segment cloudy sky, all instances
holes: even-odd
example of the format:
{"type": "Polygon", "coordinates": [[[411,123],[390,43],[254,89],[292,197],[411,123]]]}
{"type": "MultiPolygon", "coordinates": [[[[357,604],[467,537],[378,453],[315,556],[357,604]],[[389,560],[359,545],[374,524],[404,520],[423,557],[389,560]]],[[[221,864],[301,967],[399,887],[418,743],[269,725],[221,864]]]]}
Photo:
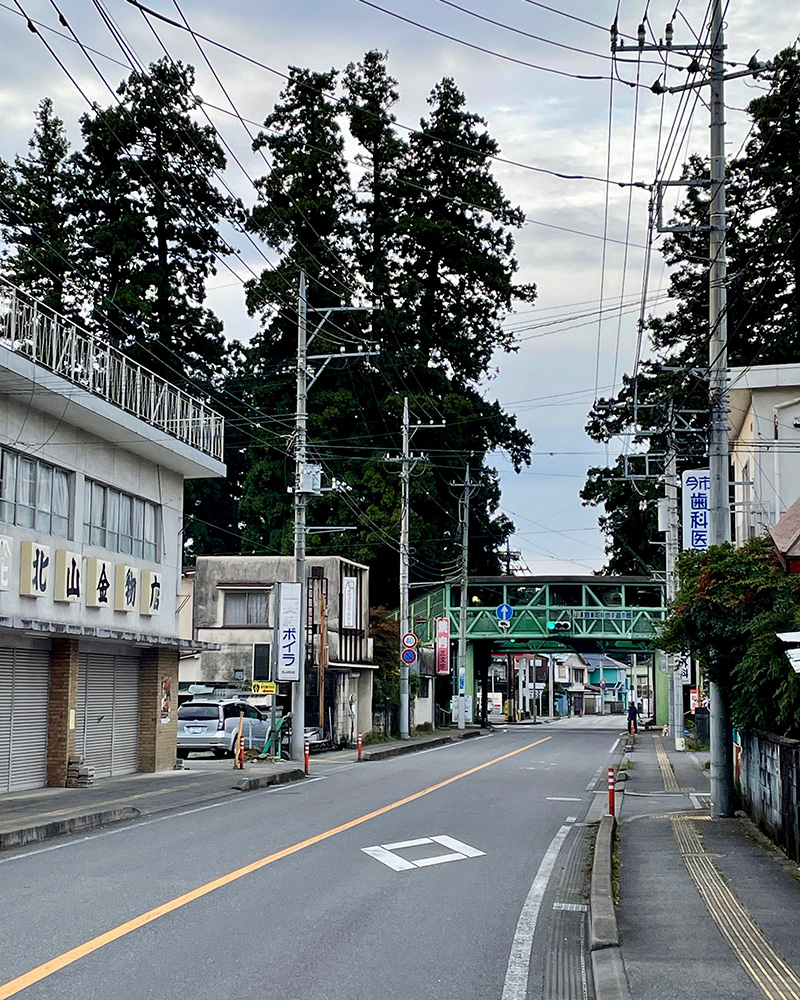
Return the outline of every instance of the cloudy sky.
{"type": "MultiPolygon", "coordinates": [[[[618,455],[622,442],[598,448],[582,432],[594,396],[607,395],[634,363],[638,303],[643,287],[643,246],[647,237],[647,192],[585,178],[651,182],[659,162],[664,177],[672,176],[688,150],[705,152],[708,142],[707,93],[658,97],[648,89],[659,76],[669,86],[685,81],[684,60],[673,54],[667,70],[652,52],[638,64],[634,52],[625,55],[612,84],[608,28],[618,10],[620,32],[633,38],[647,8],[649,42],[674,15],[676,45],[705,37],[708,0],[552,0],[547,4],[524,0],[255,0],[150,0],[149,6],[230,49],[203,43],[207,55],[242,117],[260,122],[276,102],[287,65],[340,69],[372,48],[388,52],[390,70],[399,82],[398,122],[415,127],[426,110],[425,97],[441,76],[452,75],[466,94],[469,108],[485,117],[507,163],[497,163],[495,173],[511,200],[522,207],[528,220],[516,239],[521,280],[538,284],[538,304],[508,321],[520,334],[519,354],[495,358],[497,373],[485,391],[515,413],[537,442],[532,468],[516,476],[500,454],[495,459],[503,480],[503,509],[518,525],[513,543],[533,573],[588,573],[603,564],[603,540],[596,528],[596,512],[582,507],[579,496],[587,468],[618,455]],[[271,68],[273,73],[241,58],[242,54],[271,68]]],[[[38,99],[50,95],[72,134],[88,99],[111,103],[104,79],[114,86],[131,69],[101,13],[111,16],[127,46],[144,63],[168,54],[197,66],[197,90],[220,133],[238,154],[250,176],[261,176],[264,164],[250,151],[248,136],[235,118],[209,107],[231,108],[188,32],[151,20],[125,0],[12,0],[0,3],[0,157],[24,151],[38,99]],[[94,59],[96,70],[59,20],[58,9],[94,59]],[[28,30],[23,14],[42,27],[40,36],[28,30]]],[[[800,14],[793,4],[770,0],[730,0],[726,8],[727,59],[744,65],[758,49],[761,60],[792,44],[800,30],[800,14]]],[[[213,281],[209,300],[225,321],[228,335],[247,339],[254,329],[244,310],[241,285],[226,271],[213,281]]],[[[728,152],[735,156],[746,136],[749,121],[742,109],[761,89],[754,81],[734,81],[727,87],[728,152]]],[[[662,310],[667,276],[656,252],[647,282],[649,311],[662,310]]],[[[248,204],[253,191],[245,175],[231,163],[227,180],[248,204]]],[[[264,262],[243,246],[238,275],[244,280],[264,262]]]]}

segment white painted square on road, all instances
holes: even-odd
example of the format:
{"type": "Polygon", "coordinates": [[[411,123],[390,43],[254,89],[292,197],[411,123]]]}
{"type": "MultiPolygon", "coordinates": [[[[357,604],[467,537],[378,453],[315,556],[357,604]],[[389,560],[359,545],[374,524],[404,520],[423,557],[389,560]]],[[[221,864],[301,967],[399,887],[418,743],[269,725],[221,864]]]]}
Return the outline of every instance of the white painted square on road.
{"type": "Polygon", "coordinates": [[[400,871],[428,867],[453,861],[484,856],[484,852],[446,835],[441,835],[363,848],[362,852],[374,858],[395,871],[400,871]],[[450,850],[448,852],[414,860],[408,860],[395,852],[427,844],[437,844],[450,850]]]}

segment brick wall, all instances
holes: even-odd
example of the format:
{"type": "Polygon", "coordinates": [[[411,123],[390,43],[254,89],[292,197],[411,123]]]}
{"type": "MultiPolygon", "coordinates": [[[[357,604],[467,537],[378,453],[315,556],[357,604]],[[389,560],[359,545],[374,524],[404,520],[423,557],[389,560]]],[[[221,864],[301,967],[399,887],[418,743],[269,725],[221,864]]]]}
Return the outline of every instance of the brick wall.
{"type": "Polygon", "coordinates": [[[68,762],[75,754],[75,716],[77,705],[78,671],[78,640],[58,637],[52,639],[49,681],[47,768],[47,785],[53,787],[64,787],[66,783],[68,762]]]}
{"type": "Polygon", "coordinates": [[[179,655],[177,648],[152,647],[144,651],[141,661],[139,695],[139,771],[150,772],[172,769],[176,761],[178,674],[179,655]],[[162,713],[167,687],[169,691],[168,713],[162,713]]]}

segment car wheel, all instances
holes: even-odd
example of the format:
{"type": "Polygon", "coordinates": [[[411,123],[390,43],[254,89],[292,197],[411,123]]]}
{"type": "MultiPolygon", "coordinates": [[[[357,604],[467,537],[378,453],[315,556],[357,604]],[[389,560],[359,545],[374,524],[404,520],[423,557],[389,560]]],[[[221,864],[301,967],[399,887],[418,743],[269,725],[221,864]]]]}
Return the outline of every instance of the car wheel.
{"type": "Polygon", "coordinates": [[[212,752],[215,758],[224,758],[229,756],[229,752],[223,748],[213,748],[212,752]]]}
{"type": "Polygon", "coordinates": [[[176,752],[177,759],[187,759],[189,755],[189,750],[185,748],[178,748],[176,752]]]}

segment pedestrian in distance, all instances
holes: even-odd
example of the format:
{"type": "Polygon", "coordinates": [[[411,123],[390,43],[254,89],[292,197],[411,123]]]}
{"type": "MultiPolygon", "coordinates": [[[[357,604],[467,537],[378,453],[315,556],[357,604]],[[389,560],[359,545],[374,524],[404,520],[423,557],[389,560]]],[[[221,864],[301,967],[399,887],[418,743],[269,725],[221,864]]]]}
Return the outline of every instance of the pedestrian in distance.
{"type": "Polygon", "coordinates": [[[627,719],[628,721],[628,730],[629,734],[634,734],[638,732],[637,720],[639,714],[635,703],[631,702],[628,709],[627,719]]]}

